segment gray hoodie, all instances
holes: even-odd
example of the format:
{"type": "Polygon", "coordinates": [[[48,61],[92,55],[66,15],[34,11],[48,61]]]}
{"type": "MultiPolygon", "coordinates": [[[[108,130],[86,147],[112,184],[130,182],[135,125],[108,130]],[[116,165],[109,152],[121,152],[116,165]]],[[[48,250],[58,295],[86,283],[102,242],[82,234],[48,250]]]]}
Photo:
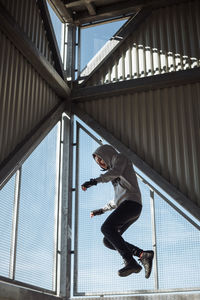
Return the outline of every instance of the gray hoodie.
{"type": "Polygon", "coordinates": [[[103,159],[108,166],[108,170],[103,174],[96,178],[97,183],[103,183],[111,181],[113,185],[115,194],[114,199],[107,204],[104,208],[104,211],[112,209],[118,207],[123,201],[128,200],[134,201],[142,205],[140,189],[139,188],[136,175],[131,161],[127,157],[122,154],[117,152],[112,146],[108,145],[99,146],[93,154],[94,158],[96,154],[103,159]]]}

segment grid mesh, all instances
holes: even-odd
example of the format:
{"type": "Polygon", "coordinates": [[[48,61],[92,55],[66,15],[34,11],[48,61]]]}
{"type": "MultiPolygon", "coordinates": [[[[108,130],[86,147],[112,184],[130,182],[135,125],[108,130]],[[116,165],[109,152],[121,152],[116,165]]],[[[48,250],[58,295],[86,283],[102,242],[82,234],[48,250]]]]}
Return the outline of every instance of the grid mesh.
{"type": "Polygon", "coordinates": [[[52,290],[53,275],[54,255],[54,219],[55,207],[56,185],[56,148],[58,125],[56,125],[48,135],[25,162],[22,168],[21,191],[20,196],[19,219],[18,232],[15,279],[23,282],[47,289],[52,290]]]}
{"type": "Polygon", "coordinates": [[[0,275],[6,277],[10,276],[9,275],[10,253],[11,242],[12,226],[13,209],[14,199],[15,178],[15,174],[3,188],[0,192],[0,275]]]}
{"type": "Polygon", "coordinates": [[[156,194],[155,201],[156,229],[157,239],[158,270],[159,286],[160,289],[194,288],[199,288],[200,278],[200,258],[199,254],[200,244],[200,232],[192,225],[188,222],[168,204],[157,195],[156,194]]]}
{"type": "MultiPolygon", "coordinates": [[[[102,240],[103,236],[100,230],[102,224],[109,213],[90,219],[90,211],[102,207],[113,198],[113,188],[111,183],[101,184],[91,188],[87,192],[79,191],[78,240],[78,262],[77,293],[95,293],[125,292],[142,289],[152,289],[154,286],[154,281],[153,274],[149,280],[144,280],[144,270],[138,274],[124,278],[118,276],[117,272],[122,266],[122,260],[118,253],[104,247],[102,240]]],[[[147,249],[152,247],[151,223],[149,202],[149,192],[147,188],[144,184],[140,183],[142,189],[142,193],[144,206],[140,219],[127,230],[123,236],[127,241],[136,245],[141,248],[147,249]]],[[[92,158],[92,154],[99,145],[82,130],[80,130],[79,171],[79,186],[86,180],[99,176],[100,170],[98,166],[92,158]]]]}
{"type": "MultiPolygon", "coordinates": [[[[113,189],[111,183],[100,184],[84,192],[79,187],[78,212],[77,218],[78,224],[78,230],[77,237],[78,241],[77,266],[77,273],[75,294],[95,295],[96,294],[119,294],[142,291],[164,291],[184,289],[198,289],[200,280],[200,259],[199,255],[200,237],[199,231],[158,195],[154,192],[155,202],[155,225],[157,256],[158,280],[158,290],[155,287],[155,274],[152,270],[151,276],[147,281],[144,277],[144,271],[121,279],[117,274],[117,270],[122,267],[121,264],[122,260],[117,252],[104,248],[102,240],[101,226],[109,213],[90,219],[89,215],[91,210],[100,208],[113,197],[113,189]]],[[[123,235],[126,240],[143,249],[152,249],[152,238],[153,230],[151,220],[151,211],[150,192],[149,187],[139,180],[138,180],[142,195],[143,203],[143,208],[142,213],[138,221],[129,228],[123,235]]],[[[80,129],[79,142],[79,186],[85,181],[99,176],[100,172],[99,167],[92,158],[92,154],[99,145],[84,130],[80,129]]]]}

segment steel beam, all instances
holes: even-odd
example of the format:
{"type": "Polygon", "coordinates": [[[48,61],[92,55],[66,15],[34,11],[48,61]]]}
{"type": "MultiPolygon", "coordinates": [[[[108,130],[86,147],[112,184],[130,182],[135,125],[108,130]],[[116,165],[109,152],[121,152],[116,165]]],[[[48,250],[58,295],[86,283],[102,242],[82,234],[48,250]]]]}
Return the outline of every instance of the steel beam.
{"type": "Polygon", "coordinates": [[[62,22],[66,23],[68,22],[72,22],[73,20],[71,12],[66,8],[62,1],[58,0],[48,0],[49,3],[56,14],[61,21],[62,22]]]}
{"type": "Polygon", "coordinates": [[[69,119],[64,114],[62,122],[63,126],[61,144],[62,142],[62,159],[61,193],[61,240],[60,251],[61,255],[60,266],[60,295],[65,299],[70,299],[71,289],[71,255],[72,223],[72,198],[73,164],[73,119],[69,119]]]}
{"type": "Polygon", "coordinates": [[[64,64],[65,62],[66,75],[69,81],[70,79],[71,81],[71,85],[75,78],[75,56],[76,32],[76,28],[74,24],[71,24],[69,23],[65,25],[66,27],[65,35],[64,40],[65,38],[65,43],[67,47],[65,47],[65,56],[64,54],[65,60],[64,64]]]}
{"type": "Polygon", "coordinates": [[[191,83],[200,81],[200,67],[192,69],[186,70],[173,72],[157,75],[150,76],[141,78],[128,80],[120,82],[114,83],[106,84],[99,86],[77,88],[72,91],[72,102],[79,102],[98,99],[105,97],[111,97],[117,95],[129,93],[141,92],[146,91],[174,86],[191,83]]]}
{"type": "Polygon", "coordinates": [[[84,3],[85,1],[85,5],[88,11],[91,16],[95,16],[97,14],[95,8],[94,4],[90,1],[92,0],[85,0],[84,3]]]}

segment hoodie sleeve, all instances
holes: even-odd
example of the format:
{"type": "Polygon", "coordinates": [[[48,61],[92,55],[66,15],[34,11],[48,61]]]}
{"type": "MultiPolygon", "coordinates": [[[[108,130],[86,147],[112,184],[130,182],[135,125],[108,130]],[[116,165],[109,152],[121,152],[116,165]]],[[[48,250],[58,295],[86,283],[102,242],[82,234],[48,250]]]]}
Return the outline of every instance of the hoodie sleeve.
{"type": "Polygon", "coordinates": [[[127,158],[119,154],[116,155],[114,155],[112,159],[112,164],[111,162],[112,167],[105,173],[94,179],[98,182],[97,183],[103,182],[101,183],[103,183],[111,181],[117,177],[118,177],[123,174],[123,172],[127,164],[127,158]]]}
{"type": "Polygon", "coordinates": [[[102,208],[104,212],[109,211],[107,210],[111,210],[117,207],[116,206],[114,203],[114,200],[112,200],[108,203],[102,208]]]}

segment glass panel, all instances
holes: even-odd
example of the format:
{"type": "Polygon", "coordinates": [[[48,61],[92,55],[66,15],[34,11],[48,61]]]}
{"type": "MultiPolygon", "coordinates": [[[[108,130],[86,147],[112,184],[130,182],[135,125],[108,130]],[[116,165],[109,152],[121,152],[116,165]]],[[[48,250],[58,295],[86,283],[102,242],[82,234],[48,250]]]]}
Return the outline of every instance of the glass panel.
{"type": "Polygon", "coordinates": [[[47,0],[47,5],[50,15],[51,19],[55,34],[58,45],[60,51],[61,53],[61,41],[62,43],[61,36],[62,28],[62,24],[60,20],[55,13],[49,4],[47,0]]]}
{"type": "Polygon", "coordinates": [[[86,28],[81,29],[81,71],[87,64],[97,53],[105,44],[117,31],[126,21],[127,20],[120,20],[122,21],[118,21],[92,27],[86,28]]]}
{"type": "Polygon", "coordinates": [[[195,288],[199,288],[200,276],[200,258],[199,254],[200,244],[200,232],[192,225],[188,222],[168,204],[157,195],[155,193],[155,207],[156,221],[157,243],[158,269],[159,285],[159,289],[195,288]]]}
{"type": "Polygon", "coordinates": [[[10,251],[11,243],[12,226],[13,208],[14,200],[15,178],[15,174],[7,183],[0,192],[0,275],[8,278],[9,274],[10,251]]]}
{"type": "Polygon", "coordinates": [[[52,285],[54,273],[53,267],[54,265],[54,237],[55,229],[54,225],[55,211],[55,201],[57,201],[57,192],[56,188],[57,184],[57,144],[58,124],[52,130],[25,162],[22,167],[21,189],[20,198],[19,219],[16,264],[16,274],[15,279],[29,284],[48,289],[52,289],[52,285]]]}

